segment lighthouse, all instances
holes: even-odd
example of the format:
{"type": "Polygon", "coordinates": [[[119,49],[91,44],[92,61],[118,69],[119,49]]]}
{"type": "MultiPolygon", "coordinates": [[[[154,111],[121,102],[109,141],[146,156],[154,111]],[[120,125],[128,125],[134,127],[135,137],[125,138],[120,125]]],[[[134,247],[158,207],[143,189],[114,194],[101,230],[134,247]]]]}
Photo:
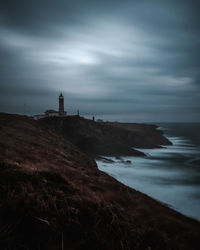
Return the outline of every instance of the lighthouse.
{"type": "Polygon", "coordinates": [[[63,97],[62,93],[60,93],[59,98],[59,107],[58,111],[51,109],[45,111],[44,114],[42,114],[34,115],[34,119],[37,120],[47,117],[63,117],[67,115],[67,113],[68,112],[64,111],[64,95],[63,97]]]}
{"type": "Polygon", "coordinates": [[[66,116],[66,112],[64,110],[64,98],[62,94],[63,93],[60,93],[59,98],[59,116],[66,116]]]}

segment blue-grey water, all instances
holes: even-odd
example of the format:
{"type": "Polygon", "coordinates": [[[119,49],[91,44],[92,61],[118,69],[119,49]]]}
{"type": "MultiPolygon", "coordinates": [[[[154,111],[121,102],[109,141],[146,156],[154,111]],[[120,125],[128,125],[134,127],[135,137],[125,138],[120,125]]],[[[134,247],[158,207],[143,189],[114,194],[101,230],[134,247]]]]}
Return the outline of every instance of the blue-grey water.
{"type": "Polygon", "coordinates": [[[167,204],[174,209],[186,215],[200,220],[200,131],[200,124],[172,123],[167,123],[163,124],[159,124],[159,128],[164,131],[165,136],[174,144],[161,149],[139,149],[147,155],[146,157],[123,157],[124,162],[130,159],[131,163],[125,163],[120,160],[113,157],[108,157],[116,162],[114,163],[106,163],[101,161],[97,161],[99,169],[107,173],[123,183],[150,196],[167,204]]]}

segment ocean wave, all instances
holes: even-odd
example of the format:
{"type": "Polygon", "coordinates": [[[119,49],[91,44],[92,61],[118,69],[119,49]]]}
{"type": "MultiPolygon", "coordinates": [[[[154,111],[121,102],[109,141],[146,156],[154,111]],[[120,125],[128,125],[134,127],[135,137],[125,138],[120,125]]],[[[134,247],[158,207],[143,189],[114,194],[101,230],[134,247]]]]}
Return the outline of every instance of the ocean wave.
{"type": "Polygon", "coordinates": [[[200,148],[195,146],[195,145],[191,139],[183,136],[166,136],[172,141],[173,145],[162,148],[150,149],[138,149],[146,154],[146,157],[123,157],[123,159],[117,159],[114,157],[108,157],[115,162],[113,163],[104,163],[98,160],[97,162],[99,169],[109,174],[123,183],[135,189],[145,193],[158,200],[167,204],[182,213],[200,220],[200,172],[198,167],[200,162],[200,148]],[[124,164],[127,160],[131,162],[131,164],[124,164]]]}

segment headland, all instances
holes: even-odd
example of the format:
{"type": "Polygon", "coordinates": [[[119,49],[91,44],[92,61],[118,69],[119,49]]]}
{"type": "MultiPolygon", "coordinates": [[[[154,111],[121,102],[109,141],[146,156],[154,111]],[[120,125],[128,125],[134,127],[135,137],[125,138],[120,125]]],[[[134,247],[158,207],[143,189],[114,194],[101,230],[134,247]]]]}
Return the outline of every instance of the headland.
{"type": "Polygon", "coordinates": [[[0,207],[0,243],[1,249],[10,249],[14,250],[23,249],[68,249],[72,250],[89,249],[107,250],[114,249],[162,249],[166,250],[173,249],[198,249],[200,242],[200,223],[180,214],[148,196],[126,186],[104,173],[98,170],[95,161],[85,154],[60,134],[51,129],[43,123],[24,116],[4,114],[0,114],[0,207]]]}

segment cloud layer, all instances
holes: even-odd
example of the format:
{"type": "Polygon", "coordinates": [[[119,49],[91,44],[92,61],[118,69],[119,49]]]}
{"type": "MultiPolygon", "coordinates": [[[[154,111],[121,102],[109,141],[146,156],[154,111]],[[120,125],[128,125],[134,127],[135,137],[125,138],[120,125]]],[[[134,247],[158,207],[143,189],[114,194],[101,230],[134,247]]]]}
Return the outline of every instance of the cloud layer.
{"type": "Polygon", "coordinates": [[[200,60],[198,54],[200,46],[200,19],[198,13],[199,5],[198,1],[159,0],[111,1],[55,1],[51,0],[35,1],[8,1],[0,1],[0,99],[1,111],[35,114],[43,111],[48,108],[57,108],[57,98],[60,91],[64,93],[66,110],[72,114],[78,109],[85,115],[108,119],[134,121],[200,121],[199,115],[200,83],[200,60]]]}

